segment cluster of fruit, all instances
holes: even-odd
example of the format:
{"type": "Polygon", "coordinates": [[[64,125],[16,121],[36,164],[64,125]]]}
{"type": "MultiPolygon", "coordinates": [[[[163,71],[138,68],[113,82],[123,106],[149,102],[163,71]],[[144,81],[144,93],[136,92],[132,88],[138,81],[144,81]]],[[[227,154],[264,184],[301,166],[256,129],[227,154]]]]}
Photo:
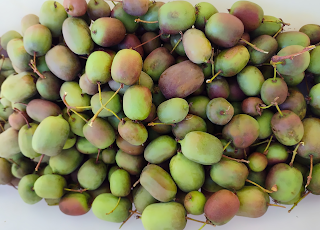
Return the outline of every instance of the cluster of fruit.
{"type": "Polygon", "coordinates": [[[63,5],[55,1],[44,1],[39,16],[28,14],[21,20],[22,34],[11,30],[1,36],[0,85],[0,184],[17,185],[20,196],[26,204],[34,204],[43,199],[50,205],[59,205],[61,211],[68,215],[82,215],[91,210],[100,219],[118,223],[125,222],[133,215],[139,215],[146,230],[164,229],[183,230],[190,219],[187,214],[200,215],[204,213],[207,220],[204,225],[223,225],[230,221],[235,215],[256,218],[265,214],[269,206],[280,204],[295,205],[309,193],[320,194],[320,102],[320,47],[315,46],[320,42],[320,26],[312,24],[305,25],[298,31],[283,32],[283,28],[288,24],[277,18],[265,15],[261,6],[249,1],[236,1],[227,13],[221,13],[210,3],[202,2],[194,6],[187,1],[158,2],[145,0],[121,0],[112,8],[103,0],[64,0],[63,5]],[[299,89],[307,83],[307,97],[299,89]],[[276,204],[269,203],[271,197],[276,204]]]}

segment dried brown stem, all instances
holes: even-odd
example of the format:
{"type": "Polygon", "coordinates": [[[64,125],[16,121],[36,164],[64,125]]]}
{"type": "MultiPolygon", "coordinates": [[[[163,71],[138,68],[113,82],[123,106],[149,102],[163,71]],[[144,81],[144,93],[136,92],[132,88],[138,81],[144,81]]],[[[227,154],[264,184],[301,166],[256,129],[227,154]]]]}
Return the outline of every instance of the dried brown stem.
{"type": "Polygon", "coordinates": [[[65,191],[74,192],[82,193],[87,191],[89,189],[83,189],[81,188],[77,190],[76,189],[72,189],[64,188],[65,191]]]}
{"type": "Polygon", "coordinates": [[[222,157],[235,161],[239,163],[242,163],[240,162],[245,163],[249,164],[250,162],[246,160],[242,159],[231,158],[231,157],[224,155],[222,155],[222,157]]]}
{"type": "Polygon", "coordinates": [[[158,21],[148,21],[142,20],[138,18],[138,19],[133,20],[137,23],[142,22],[142,23],[153,24],[158,23],[158,21]]]}
{"type": "Polygon", "coordinates": [[[142,214],[138,212],[135,210],[136,211],[130,210],[129,211],[130,213],[135,214],[141,216],[142,214]]]}
{"type": "Polygon", "coordinates": [[[44,154],[42,154],[40,159],[35,169],[36,173],[37,172],[44,157],[44,154]]]}
{"type": "Polygon", "coordinates": [[[309,174],[307,178],[307,182],[305,186],[305,189],[310,183],[312,178],[313,166],[313,155],[310,155],[310,170],[309,174]]]}
{"type": "Polygon", "coordinates": [[[293,152],[292,158],[290,163],[289,164],[292,168],[293,164],[293,163],[296,155],[299,147],[301,146],[299,145],[303,145],[304,147],[304,142],[302,142],[298,143],[298,144],[295,148],[293,152]]]}
{"type": "Polygon", "coordinates": [[[31,58],[29,65],[32,69],[40,78],[45,79],[45,78],[39,71],[36,66],[36,52],[34,52],[34,56],[32,60],[31,58]]]}
{"type": "Polygon", "coordinates": [[[266,51],[265,51],[259,48],[255,45],[242,38],[239,40],[245,43],[250,46],[257,51],[262,53],[267,54],[270,52],[266,51]]]}
{"type": "Polygon", "coordinates": [[[100,156],[101,149],[98,149],[98,152],[96,160],[96,164],[98,164],[99,160],[99,156],[100,156]]]}
{"type": "Polygon", "coordinates": [[[30,123],[29,124],[28,120],[19,109],[15,108],[14,107],[14,111],[15,111],[21,115],[25,121],[28,126],[28,128],[31,128],[30,123]]]}
{"type": "MultiPolygon", "coordinates": [[[[122,226],[131,218],[134,213],[131,213],[125,221],[120,225],[119,229],[121,229],[122,226]]],[[[136,211],[135,209],[134,211],[136,211]]]]}
{"type": "Polygon", "coordinates": [[[314,49],[315,48],[317,47],[315,45],[311,45],[311,46],[306,47],[301,51],[297,53],[289,55],[283,56],[278,56],[276,55],[271,58],[271,61],[274,63],[280,62],[284,60],[289,59],[293,60],[293,58],[302,54],[309,51],[314,49]]]}
{"type": "Polygon", "coordinates": [[[271,206],[276,207],[286,208],[287,207],[275,204],[267,203],[267,206],[271,206]]]}

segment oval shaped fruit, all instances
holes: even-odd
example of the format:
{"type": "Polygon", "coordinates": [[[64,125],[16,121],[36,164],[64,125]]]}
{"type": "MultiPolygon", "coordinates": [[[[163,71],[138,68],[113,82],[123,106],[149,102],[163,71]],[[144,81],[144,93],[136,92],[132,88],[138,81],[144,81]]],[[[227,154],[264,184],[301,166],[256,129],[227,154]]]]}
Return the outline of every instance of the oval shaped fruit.
{"type": "Polygon", "coordinates": [[[86,13],[87,7],[87,2],[84,0],[64,0],[63,3],[63,5],[65,9],[68,14],[74,17],[78,17],[82,16],[86,13]]]}
{"type": "Polygon", "coordinates": [[[49,174],[41,176],[35,181],[33,188],[36,194],[37,195],[42,198],[49,199],[58,199],[62,197],[64,193],[64,188],[66,188],[67,184],[65,178],[59,175],[49,174]]]}
{"type": "Polygon", "coordinates": [[[142,186],[138,186],[134,188],[132,192],[133,198],[133,203],[138,212],[142,213],[146,207],[152,204],[157,202],[157,200],[142,186]]]}
{"type": "Polygon", "coordinates": [[[160,104],[157,109],[157,114],[160,121],[167,124],[177,123],[183,120],[187,115],[189,111],[189,106],[187,101],[181,98],[172,98],[160,104]]]}
{"type": "Polygon", "coordinates": [[[310,44],[310,40],[308,36],[305,33],[296,31],[287,31],[280,33],[276,38],[277,42],[279,46],[279,49],[282,49],[288,46],[295,45],[299,45],[305,47],[309,46],[310,44]]]}
{"type": "Polygon", "coordinates": [[[146,164],[146,162],[142,155],[136,156],[134,156],[124,152],[125,151],[120,150],[116,153],[115,160],[118,166],[130,173],[132,175],[139,175],[146,164]]]}
{"type": "Polygon", "coordinates": [[[68,193],[60,200],[59,204],[59,208],[61,212],[67,215],[74,216],[78,216],[86,214],[90,209],[89,200],[90,197],[88,193],[68,193]]]}
{"type": "Polygon", "coordinates": [[[36,181],[39,177],[39,175],[34,174],[30,174],[25,176],[20,180],[18,187],[18,191],[20,196],[25,203],[30,204],[35,204],[42,200],[42,198],[37,195],[33,188],[36,181]]]}
{"type": "Polygon", "coordinates": [[[234,114],[234,109],[233,107],[226,99],[222,98],[213,98],[208,104],[206,110],[207,118],[213,123],[219,125],[224,125],[228,123],[232,118],[234,114]]]}
{"type": "Polygon", "coordinates": [[[29,117],[38,122],[41,122],[46,118],[50,116],[57,116],[62,113],[62,112],[59,106],[53,102],[41,99],[35,99],[31,101],[28,104],[26,111],[29,117]]]}
{"type": "Polygon", "coordinates": [[[91,0],[88,2],[87,11],[88,15],[90,18],[90,19],[94,21],[100,18],[105,17],[109,17],[111,13],[110,5],[106,2],[103,0],[91,0]]]}
{"type": "Polygon", "coordinates": [[[30,27],[25,31],[23,39],[25,50],[32,56],[37,56],[37,57],[45,55],[50,49],[52,44],[52,36],[50,31],[46,26],[38,24],[37,24],[30,27]]]}
{"type": "Polygon", "coordinates": [[[0,146],[2,146],[0,150],[0,157],[7,158],[9,158],[18,153],[20,153],[21,150],[20,149],[18,141],[18,131],[11,127],[9,128],[0,134],[0,146]]]}
{"type": "Polygon", "coordinates": [[[148,133],[145,126],[144,125],[140,123],[136,123],[131,120],[126,118],[121,121],[118,126],[118,131],[121,137],[130,143],[130,144],[138,146],[143,144],[147,141],[148,135],[148,133]]]}
{"type": "Polygon", "coordinates": [[[199,131],[194,131],[187,134],[183,140],[179,141],[181,148],[182,152],[188,159],[200,164],[205,165],[211,165],[220,161],[223,151],[223,147],[221,141],[217,138],[211,134],[199,131]]]}
{"type": "Polygon", "coordinates": [[[192,214],[193,215],[202,215],[204,212],[204,207],[207,200],[203,193],[202,193],[198,191],[190,191],[185,197],[184,201],[184,205],[188,213],[192,214]]]}
{"type": "Polygon", "coordinates": [[[186,217],[186,212],[182,204],[175,202],[169,202],[167,203],[161,203],[151,204],[145,208],[142,214],[141,218],[143,226],[146,230],[172,229],[173,225],[175,230],[183,230],[187,224],[186,217]],[[156,216],[158,218],[152,218],[156,216]],[[176,218],[171,218],[174,216],[176,218]]]}
{"type": "Polygon", "coordinates": [[[207,130],[207,125],[205,121],[200,117],[195,115],[189,114],[188,114],[184,120],[174,125],[176,126],[172,127],[172,132],[177,139],[184,139],[187,134],[192,131],[201,131],[206,132],[207,130]]]}
{"type": "Polygon", "coordinates": [[[197,17],[196,16],[195,28],[202,30],[204,30],[207,21],[213,14],[218,13],[218,11],[211,3],[207,2],[201,2],[195,5],[195,6],[197,17]]]}
{"type": "Polygon", "coordinates": [[[122,169],[118,169],[114,171],[110,177],[109,182],[110,180],[110,189],[112,194],[116,196],[123,197],[127,196],[130,194],[131,190],[131,182],[130,175],[126,170],[122,169]]]}
{"type": "Polygon", "coordinates": [[[67,45],[70,49],[73,52],[79,55],[81,55],[90,54],[94,47],[94,43],[93,42],[90,34],[91,34],[90,30],[86,22],[82,19],[73,17],[69,17],[63,22],[62,31],[64,39],[67,45]]]}
{"type": "Polygon", "coordinates": [[[176,195],[177,191],[177,187],[169,173],[168,173],[163,169],[159,166],[152,164],[145,166],[140,176],[140,182],[143,187],[156,199],[162,202],[168,202],[172,200],[176,195]]]}
{"type": "Polygon", "coordinates": [[[102,84],[104,84],[110,80],[111,78],[111,68],[112,60],[111,56],[107,53],[103,51],[96,51],[92,53],[91,53],[88,58],[86,63],[85,72],[86,70],[86,75],[90,82],[94,83],[92,84],[96,84],[99,82],[102,84]]]}
{"type": "Polygon", "coordinates": [[[237,80],[241,90],[248,96],[256,96],[260,94],[261,88],[265,80],[264,77],[261,72],[257,67],[253,66],[246,66],[244,69],[237,74],[237,80]]]}
{"type": "MultiPolygon", "coordinates": [[[[165,4],[164,2],[157,1],[150,5],[149,6],[148,10],[145,14],[140,17],[141,20],[148,21],[158,21],[158,12],[161,6],[165,4]]],[[[148,31],[155,31],[159,29],[159,23],[142,23],[143,28],[148,31]]]]}
{"type": "Polygon", "coordinates": [[[11,163],[5,159],[4,158],[0,158],[0,185],[5,185],[9,183],[13,178],[13,176],[11,172],[11,163]]]}
{"type": "Polygon", "coordinates": [[[21,71],[26,71],[31,70],[31,66],[30,68],[29,63],[32,58],[27,52],[24,46],[22,38],[16,38],[11,40],[10,40],[7,45],[7,49],[8,57],[9,57],[11,61],[13,66],[17,68],[21,71]]]}

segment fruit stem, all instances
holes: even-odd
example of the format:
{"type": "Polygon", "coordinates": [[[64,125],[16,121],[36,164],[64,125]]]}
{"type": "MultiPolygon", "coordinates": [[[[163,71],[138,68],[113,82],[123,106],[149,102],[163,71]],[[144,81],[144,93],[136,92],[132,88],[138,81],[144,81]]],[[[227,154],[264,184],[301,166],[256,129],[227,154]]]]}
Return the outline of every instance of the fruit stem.
{"type": "Polygon", "coordinates": [[[256,186],[261,189],[265,192],[268,193],[272,193],[275,191],[271,191],[266,189],[254,182],[248,179],[246,179],[246,182],[248,182],[256,186]]]}
{"type": "Polygon", "coordinates": [[[291,212],[298,204],[299,203],[308,195],[312,192],[310,191],[309,191],[306,193],[295,203],[294,204],[290,210],[288,210],[288,213],[292,213],[291,212]]]}
{"type": "Polygon", "coordinates": [[[70,116],[71,116],[69,112],[70,111],[71,111],[81,118],[82,119],[87,123],[89,121],[87,120],[81,115],[72,108],[76,108],[74,109],[81,108],[79,109],[84,108],[88,108],[86,107],[72,107],[68,104],[66,100],[67,93],[66,91],[62,99],[63,102],[67,108],[67,112],[70,118],[70,116]]]}
{"type": "Polygon", "coordinates": [[[210,79],[206,80],[206,83],[210,83],[221,73],[223,72],[220,70],[210,79]]]}
{"type": "Polygon", "coordinates": [[[73,189],[64,188],[65,191],[74,192],[82,193],[88,190],[89,189],[83,189],[81,188],[77,190],[73,189]]]}
{"type": "Polygon", "coordinates": [[[273,135],[271,135],[271,138],[270,138],[266,147],[264,150],[263,154],[267,155],[268,152],[267,152],[273,138],[273,135]]]}
{"type": "Polygon", "coordinates": [[[222,157],[235,161],[239,163],[241,163],[241,162],[249,164],[250,162],[246,160],[242,159],[238,159],[229,157],[225,155],[222,155],[222,157]]]}
{"type": "Polygon", "coordinates": [[[36,66],[36,52],[34,52],[34,56],[32,60],[31,58],[29,65],[32,69],[40,78],[44,79],[47,78],[43,76],[39,71],[36,66]]]}
{"type": "Polygon", "coordinates": [[[232,140],[231,140],[224,146],[223,151],[223,153],[232,142],[232,140]]]}
{"type": "Polygon", "coordinates": [[[297,151],[301,144],[302,145],[304,146],[304,142],[301,142],[299,143],[298,144],[295,148],[293,152],[292,158],[290,163],[288,164],[292,167],[293,167],[293,163],[296,155],[297,153],[297,151]]]}
{"type": "Polygon", "coordinates": [[[259,48],[255,45],[242,38],[239,40],[245,43],[250,46],[257,51],[265,54],[266,54],[270,53],[259,48]]]}
{"type": "Polygon", "coordinates": [[[290,26],[290,23],[285,23],[280,17],[279,20],[265,20],[263,17],[262,23],[267,22],[274,22],[279,24],[280,23],[284,25],[290,26]]]}
{"type": "Polygon", "coordinates": [[[30,124],[27,119],[19,109],[15,108],[14,107],[14,111],[18,112],[23,118],[28,126],[29,130],[31,128],[30,124]]]}
{"type": "Polygon", "coordinates": [[[118,201],[114,209],[112,210],[108,213],[105,214],[108,215],[114,212],[115,210],[118,206],[120,202],[121,198],[120,196],[118,200],[118,201]]]}
{"type": "Polygon", "coordinates": [[[207,224],[207,222],[206,222],[198,229],[200,230],[204,228],[207,224]]]}
{"type": "Polygon", "coordinates": [[[203,223],[208,224],[214,226],[216,226],[208,221],[204,222],[204,221],[197,220],[189,217],[186,217],[187,220],[191,220],[199,223],[201,223],[205,224],[203,223]]]}
{"type": "Polygon", "coordinates": [[[140,23],[139,22],[151,24],[158,23],[158,21],[145,21],[138,18],[134,20],[136,23],[140,23]]]}
{"type": "Polygon", "coordinates": [[[8,159],[8,161],[16,165],[20,168],[20,165],[17,163],[12,159],[8,159]]]}
{"type": "Polygon", "coordinates": [[[162,125],[169,125],[173,126],[174,124],[158,123],[151,122],[147,124],[147,126],[151,126],[162,125]]]}
{"type": "Polygon", "coordinates": [[[93,124],[93,123],[98,116],[102,111],[104,109],[105,109],[110,112],[113,113],[121,122],[121,119],[110,110],[105,107],[115,96],[123,87],[124,85],[122,82],[119,88],[106,103],[102,106],[101,107],[94,116],[91,120],[90,124],[89,125],[91,128],[93,124]]]}
{"type": "Polygon", "coordinates": [[[277,102],[275,102],[275,105],[281,117],[283,117],[283,114],[280,109],[277,102]]]}
{"type": "Polygon", "coordinates": [[[137,186],[140,182],[140,179],[138,180],[133,184],[133,188],[137,186]]]}
{"type": "Polygon", "coordinates": [[[271,206],[276,207],[286,208],[287,207],[275,204],[267,203],[267,206],[271,206]]]}
{"type": "Polygon", "coordinates": [[[1,120],[5,123],[7,123],[7,121],[3,118],[0,116],[0,120],[1,120]]]}
{"type": "Polygon", "coordinates": [[[140,216],[143,215],[135,210],[133,211],[134,210],[129,210],[130,213],[135,214],[140,216]]]}
{"type": "Polygon", "coordinates": [[[98,164],[99,160],[99,156],[100,156],[101,149],[98,149],[98,152],[96,160],[96,164],[98,164]]]}
{"type": "Polygon", "coordinates": [[[139,46],[132,47],[129,49],[134,49],[134,50],[139,47],[144,45],[153,40],[161,36],[163,33],[160,33],[160,34],[152,38],[147,41],[144,42],[144,43],[137,45],[139,46]]]}
{"type": "Polygon", "coordinates": [[[273,37],[274,38],[276,38],[283,29],[284,27],[284,25],[281,26],[281,27],[276,33],[273,37]]]}
{"type": "Polygon", "coordinates": [[[311,46],[306,47],[301,51],[297,53],[289,55],[283,56],[278,56],[276,55],[271,58],[271,60],[274,64],[275,63],[282,61],[286,59],[290,59],[293,60],[293,58],[302,54],[309,51],[314,49],[315,48],[317,47],[315,45],[311,45],[311,46]]]}
{"type": "Polygon", "coordinates": [[[173,48],[170,52],[171,55],[173,52],[177,47],[182,40],[183,36],[183,34],[181,30],[179,33],[181,36],[181,37],[177,42],[173,48]]]}
{"type": "Polygon", "coordinates": [[[0,122],[0,127],[3,133],[5,131],[3,126],[0,122]]]}
{"type": "Polygon", "coordinates": [[[42,154],[40,159],[35,169],[36,173],[37,172],[44,157],[44,154],[42,154]]]}
{"type": "MultiPolygon", "coordinates": [[[[121,229],[122,226],[131,218],[134,213],[131,213],[125,221],[120,225],[119,229],[121,229]]],[[[135,209],[134,211],[136,211],[135,209]]]]}
{"type": "Polygon", "coordinates": [[[252,145],[250,146],[253,147],[254,147],[262,144],[270,142],[268,141],[270,140],[266,140],[252,145]]]}
{"type": "Polygon", "coordinates": [[[307,182],[305,186],[305,188],[309,185],[312,178],[313,166],[313,156],[311,153],[310,158],[310,170],[309,174],[307,178],[307,182]]]}

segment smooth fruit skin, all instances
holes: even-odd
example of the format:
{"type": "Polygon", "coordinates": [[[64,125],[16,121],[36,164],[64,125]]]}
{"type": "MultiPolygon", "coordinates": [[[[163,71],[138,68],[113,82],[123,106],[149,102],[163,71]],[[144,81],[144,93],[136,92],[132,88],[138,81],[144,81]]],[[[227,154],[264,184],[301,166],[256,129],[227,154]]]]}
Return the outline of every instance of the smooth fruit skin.
{"type": "Polygon", "coordinates": [[[57,199],[62,197],[64,193],[64,188],[66,188],[67,184],[67,183],[64,177],[60,176],[61,175],[47,174],[49,175],[44,175],[40,177],[35,181],[34,186],[34,190],[36,194],[40,197],[48,199],[57,199]]]}
{"type": "Polygon", "coordinates": [[[88,202],[90,197],[88,193],[68,193],[60,200],[59,204],[59,208],[61,212],[67,215],[74,216],[78,216],[86,214],[90,209],[89,202],[88,202]]]}
{"type": "Polygon", "coordinates": [[[0,147],[1,145],[0,152],[0,157],[7,158],[11,158],[9,157],[16,155],[14,154],[20,153],[20,149],[18,141],[18,131],[12,128],[9,128],[0,134],[0,147]]]}
{"type": "Polygon", "coordinates": [[[201,2],[197,4],[196,3],[195,7],[197,14],[195,25],[195,29],[196,28],[203,31],[205,28],[205,26],[207,21],[213,14],[218,13],[218,11],[211,3],[207,2],[201,2]]]}
{"type": "Polygon", "coordinates": [[[32,58],[27,52],[25,49],[22,38],[17,38],[10,40],[7,45],[7,50],[8,56],[10,59],[13,65],[17,69],[20,71],[26,71],[31,70],[29,63],[32,58]]]}
{"type": "Polygon", "coordinates": [[[297,115],[293,112],[289,110],[283,110],[282,112],[283,116],[280,115],[279,112],[274,115],[271,121],[271,127],[274,134],[278,141],[284,145],[288,146],[292,146],[299,143],[303,137],[304,133],[304,128],[303,124],[298,115],[297,115]]]}
{"type": "Polygon", "coordinates": [[[142,16],[147,13],[149,6],[149,0],[124,0],[123,3],[123,7],[124,11],[125,11],[129,14],[135,16],[142,16]]]}
{"type": "Polygon", "coordinates": [[[196,19],[195,10],[191,3],[184,1],[176,1],[172,2],[169,2],[165,4],[159,9],[158,14],[159,27],[162,32],[166,34],[178,34],[180,30],[181,31],[184,31],[190,28],[195,23],[196,19]]]}
{"type": "Polygon", "coordinates": [[[161,230],[166,229],[183,230],[187,224],[186,217],[186,212],[182,204],[175,202],[170,202],[166,203],[161,203],[151,204],[145,208],[142,214],[141,219],[143,226],[146,230],[161,230]]]}
{"type": "Polygon", "coordinates": [[[75,54],[82,55],[90,54],[94,47],[94,44],[91,37],[91,32],[88,26],[85,21],[79,18],[69,17],[64,22],[62,27],[62,31],[64,39],[67,45],[75,54]]]}
{"type": "Polygon", "coordinates": [[[303,26],[299,29],[299,32],[305,33],[309,38],[310,40],[310,44],[313,45],[318,43],[319,41],[320,43],[320,26],[315,24],[307,24],[303,26]]]}
{"type": "Polygon", "coordinates": [[[257,121],[259,125],[259,139],[264,139],[268,137],[272,134],[271,124],[271,120],[274,114],[274,113],[267,109],[263,111],[262,115],[256,118],[257,121]]]}
{"type": "Polygon", "coordinates": [[[193,215],[202,215],[204,212],[204,207],[207,200],[203,193],[202,193],[198,191],[190,191],[185,197],[184,201],[184,205],[188,213],[192,214],[193,215]]]}
{"type": "Polygon", "coordinates": [[[69,135],[70,129],[69,123],[65,120],[64,120],[61,115],[57,116],[58,117],[51,116],[44,119],[40,124],[36,130],[32,139],[32,146],[34,150],[40,154],[44,154],[48,156],[55,156],[59,154],[62,150],[67,140],[69,135]]]}
{"type": "Polygon", "coordinates": [[[119,199],[119,198],[115,196],[110,193],[102,193],[96,197],[92,204],[92,210],[95,216],[102,220],[103,220],[116,223],[120,223],[126,220],[130,214],[129,210],[131,210],[132,206],[131,201],[127,198],[121,198],[119,204],[115,210],[111,213],[110,212],[115,208],[119,199]],[[106,213],[110,213],[109,215],[106,215],[106,213]]]}
{"type": "Polygon", "coordinates": [[[21,198],[25,203],[30,204],[30,205],[35,204],[42,200],[42,198],[37,195],[33,189],[34,185],[34,184],[39,177],[39,175],[34,174],[30,174],[25,176],[20,180],[18,187],[18,191],[21,198]]]}
{"type": "Polygon", "coordinates": [[[169,168],[170,166],[170,173],[173,179],[179,188],[180,189],[184,192],[188,192],[195,191],[201,188],[204,183],[205,177],[205,173],[204,168],[202,165],[192,161],[188,159],[180,152],[178,152],[175,156],[171,158],[169,168]]]}
{"type": "Polygon", "coordinates": [[[11,172],[11,163],[5,159],[4,158],[0,158],[0,185],[5,185],[9,183],[13,178],[13,176],[11,172]]]}
{"type": "Polygon", "coordinates": [[[222,159],[221,161],[211,166],[210,173],[211,178],[214,182],[223,187],[227,189],[232,189],[237,190],[241,189],[244,185],[246,180],[249,173],[249,171],[247,167],[242,163],[241,163],[227,159],[222,159]]]}
{"type": "Polygon", "coordinates": [[[169,124],[181,122],[187,115],[189,111],[189,107],[188,103],[185,99],[179,98],[172,98],[160,104],[157,109],[157,113],[159,120],[163,123],[169,124]]]}
{"type": "Polygon", "coordinates": [[[272,167],[269,172],[267,176],[265,184],[266,188],[266,189],[270,190],[274,185],[276,185],[278,190],[275,192],[269,194],[271,198],[272,198],[277,201],[282,202],[286,202],[291,200],[299,193],[301,186],[303,182],[303,177],[300,171],[297,169],[288,165],[283,163],[279,163],[272,167]]]}
{"type": "Polygon", "coordinates": [[[206,37],[204,33],[200,30],[196,29],[193,28],[188,30],[184,33],[182,41],[187,57],[193,62],[197,64],[206,63],[208,62],[211,56],[212,52],[212,47],[210,42],[206,37]]]}
{"type": "Polygon", "coordinates": [[[111,80],[111,70],[112,60],[111,56],[107,53],[103,51],[96,51],[92,53],[91,53],[88,58],[86,63],[86,67],[85,68],[87,77],[91,83],[96,84],[99,82],[102,84],[104,84],[111,80]]]}
{"type": "Polygon", "coordinates": [[[86,188],[89,190],[94,190],[98,188],[103,182],[105,179],[107,175],[107,168],[105,164],[101,162],[96,163],[96,159],[92,158],[91,158],[85,162],[80,168],[77,175],[78,180],[81,187],[86,188]]]}
{"type": "Polygon", "coordinates": [[[140,182],[143,187],[156,199],[162,202],[168,202],[172,200],[176,195],[177,191],[177,187],[175,183],[169,173],[168,173],[163,169],[159,166],[152,164],[150,164],[144,168],[140,176],[140,182]]]}
{"type": "Polygon", "coordinates": [[[157,200],[142,186],[138,186],[134,188],[132,192],[133,197],[133,201],[134,205],[138,212],[142,213],[146,207],[152,204],[157,202],[157,200]]]}
{"type": "Polygon", "coordinates": [[[224,189],[217,192],[210,196],[207,201],[204,208],[204,212],[206,216],[213,224],[218,225],[223,225],[230,221],[236,214],[239,210],[240,204],[238,197],[232,192],[224,189]]]}
{"type": "Polygon", "coordinates": [[[242,70],[237,74],[237,80],[241,90],[248,96],[256,96],[260,94],[261,88],[265,80],[263,75],[259,69],[257,67],[248,65],[242,70]]]}
{"type": "Polygon", "coordinates": [[[151,110],[152,104],[152,95],[150,90],[146,87],[138,85],[134,85],[129,88],[125,93],[123,97],[123,110],[125,114],[129,119],[134,120],[145,120],[149,115],[151,110]]]}
{"type": "Polygon", "coordinates": [[[187,134],[192,131],[200,131],[207,132],[207,125],[205,120],[198,116],[192,114],[188,114],[184,120],[178,123],[173,127],[172,128],[172,132],[176,138],[180,139],[184,139],[187,134]]]}
{"type": "Polygon", "coordinates": [[[227,140],[232,140],[232,143],[238,148],[246,148],[248,147],[258,138],[259,134],[259,125],[257,121],[252,117],[248,115],[244,114],[239,114],[235,116],[234,116],[229,123],[225,126],[224,127],[222,131],[223,137],[227,140]]]}
{"type": "Polygon", "coordinates": [[[299,45],[305,47],[309,46],[310,44],[310,40],[308,36],[304,33],[296,31],[286,31],[284,32],[279,34],[276,38],[277,42],[279,46],[279,49],[281,49],[291,45],[299,45]]]}
{"type": "Polygon", "coordinates": [[[88,3],[87,10],[88,16],[89,16],[91,20],[95,21],[100,18],[107,17],[109,17],[111,13],[110,5],[106,2],[103,0],[90,0],[88,3]]]}
{"type": "Polygon", "coordinates": [[[204,132],[198,131],[193,131],[188,133],[183,140],[179,141],[181,148],[182,152],[188,159],[200,164],[205,165],[211,165],[220,161],[223,151],[223,147],[221,141],[213,135],[204,132]]]}
{"type": "MultiPolygon", "coordinates": [[[[154,2],[150,5],[149,6],[147,13],[141,16],[140,19],[146,21],[158,21],[158,12],[161,6],[165,4],[164,2],[158,1],[156,2],[154,2]]],[[[143,28],[148,31],[157,31],[159,28],[159,23],[142,23],[143,28]]]]}
{"type": "Polygon", "coordinates": [[[261,189],[255,186],[246,186],[239,190],[237,191],[237,195],[240,202],[240,207],[236,215],[241,216],[253,218],[257,218],[262,216],[267,212],[268,208],[268,204],[270,201],[269,195],[261,190],[261,189]]]}
{"type": "Polygon", "coordinates": [[[232,118],[234,114],[234,109],[233,107],[226,99],[222,98],[213,98],[208,104],[206,110],[207,118],[213,123],[219,125],[224,125],[228,123],[232,118]]]}
{"type": "Polygon", "coordinates": [[[308,190],[312,192],[311,193],[315,195],[319,195],[320,193],[320,177],[319,179],[320,171],[320,163],[313,165],[312,178],[309,185],[307,187],[308,190]]]}
{"type": "Polygon", "coordinates": [[[209,40],[215,44],[219,46],[221,46],[225,48],[229,48],[234,46],[237,44],[244,32],[244,26],[240,19],[230,14],[226,13],[216,13],[211,16],[207,22],[205,28],[205,33],[209,40]]]}
{"type": "Polygon", "coordinates": [[[219,53],[220,54],[215,57],[214,69],[215,67],[215,73],[221,72],[219,75],[226,77],[231,77],[237,74],[242,70],[244,69],[248,62],[250,58],[250,55],[248,50],[245,46],[241,45],[237,45],[231,48],[227,49],[226,49],[219,53]]]}
{"type": "Polygon", "coordinates": [[[55,1],[45,1],[42,5],[40,10],[39,17],[39,23],[43,25],[50,29],[51,33],[53,37],[59,37],[62,33],[62,25],[64,21],[68,16],[64,8],[59,2],[55,1]]]}
{"type": "Polygon", "coordinates": [[[248,161],[251,162],[248,164],[250,169],[255,172],[260,172],[264,170],[267,167],[268,163],[267,157],[263,154],[258,152],[254,152],[248,157],[248,161]]]}

